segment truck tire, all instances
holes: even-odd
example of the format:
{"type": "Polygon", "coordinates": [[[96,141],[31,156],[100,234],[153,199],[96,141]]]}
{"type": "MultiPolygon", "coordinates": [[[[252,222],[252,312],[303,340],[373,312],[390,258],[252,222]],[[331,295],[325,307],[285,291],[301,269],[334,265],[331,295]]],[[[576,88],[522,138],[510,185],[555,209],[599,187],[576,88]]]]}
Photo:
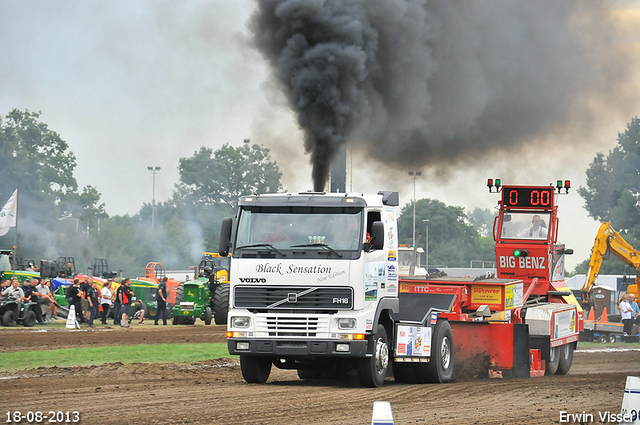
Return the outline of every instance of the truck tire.
{"type": "Polygon", "coordinates": [[[454,363],[454,349],[452,331],[449,322],[445,320],[439,320],[436,325],[433,331],[432,344],[432,354],[430,363],[416,364],[415,378],[418,383],[445,383],[450,381],[453,377],[454,363]]]}
{"type": "Polygon", "coordinates": [[[560,347],[550,347],[549,359],[546,363],[546,368],[545,375],[555,375],[558,370],[561,355],[560,352],[560,347]]]}
{"type": "Polygon", "coordinates": [[[372,340],[373,346],[373,355],[359,360],[357,367],[358,377],[361,384],[366,387],[376,388],[382,386],[386,375],[389,363],[389,350],[386,330],[383,325],[378,324],[377,328],[372,340]]]}
{"type": "Polygon", "coordinates": [[[559,357],[559,362],[558,367],[556,373],[558,375],[566,375],[570,370],[572,364],[574,351],[574,345],[575,344],[571,343],[560,346],[558,351],[559,357]]]}
{"type": "Polygon", "coordinates": [[[608,338],[608,342],[611,343],[615,343],[617,342],[617,338],[615,334],[609,334],[608,338]]]}
{"type": "Polygon", "coordinates": [[[2,321],[3,326],[9,327],[14,325],[15,321],[15,315],[13,311],[12,310],[8,310],[3,314],[2,321]]]}
{"type": "MultiPolygon", "coordinates": [[[[28,310],[30,311],[25,312],[25,316],[23,320],[22,321],[23,326],[26,327],[32,327],[35,325],[36,321],[36,315],[34,311],[32,310],[28,310]]],[[[38,308],[40,307],[35,306],[38,308]]]]}
{"type": "Polygon", "coordinates": [[[215,323],[218,325],[223,325],[227,324],[227,317],[229,309],[229,301],[230,285],[225,283],[217,285],[214,296],[214,310],[213,308],[214,313],[215,323]]]}
{"type": "Polygon", "coordinates": [[[600,336],[599,334],[598,341],[600,343],[607,343],[608,341],[608,336],[605,334],[601,334],[600,336]]]}
{"type": "Polygon", "coordinates": [[[264,384],[269,377],[272,365],[272,361],[269,357],[246,355],[240,355],[240,360],[241,370],[244,380],[248,383],[264,384]]]}
{"type": "Polygon", "coordinates": [[[204,315],[204,322],[207,326],[211,324],[213,315],[212,311],[210,307],[206,307],[204,315]]]}

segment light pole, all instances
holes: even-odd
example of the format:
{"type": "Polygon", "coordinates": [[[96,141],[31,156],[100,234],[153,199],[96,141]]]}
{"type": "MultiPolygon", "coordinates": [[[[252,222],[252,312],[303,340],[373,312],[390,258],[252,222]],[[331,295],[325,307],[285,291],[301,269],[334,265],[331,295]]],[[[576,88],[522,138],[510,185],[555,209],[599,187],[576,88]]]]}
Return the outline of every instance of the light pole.
{"type": "Polygon", "coordinates": [[[421,176],[421,171],[410,171],[409,170],[408,175],[413,177],[413,233],[412,246],[416,247],[415,246],[415,244],[416,222],[415,224],[416,218],[415,210],[416,204],[416,177],[421,176]]]}
{"type": "Polygon", "coordinates": [[[429,273],[428,269],[429,243],[429,226],[430,222],[427,218],[426,220],[422,220],[422,221],[426,228],[425,247],[426,260],[425,261],[425,267],[427,274],[428,277],[429,273]]]}
{"type": "Polygon", "coordinates": [[[153,180],[152,199],[152,219],[151,224],[152,230],[154,230],[155,212],[155,177],[156,173],[162,168],[159,166],[148,166],[147,169],[152,172],[153,176],[153,180]]]}

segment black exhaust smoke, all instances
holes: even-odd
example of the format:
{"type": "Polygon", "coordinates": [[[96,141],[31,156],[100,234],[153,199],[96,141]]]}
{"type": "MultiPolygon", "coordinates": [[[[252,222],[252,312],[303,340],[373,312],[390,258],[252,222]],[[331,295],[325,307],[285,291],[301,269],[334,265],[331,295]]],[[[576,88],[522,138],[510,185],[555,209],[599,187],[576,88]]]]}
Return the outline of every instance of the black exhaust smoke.
{"type": "MultiPolygon", "coordinates": [[[[330,167],[340,147],[348,142],[362,144],[360,151],[386,164],[379,168],[415,169],[430,165],[447,166],[465,160],[466,166],[498,153],[517,154],[533,142],[557,137],[583,144],[598,123],[610,121],[613,115],[626,117],[636,101],[625,87],[633,78],[632,70],[638,68],[638,59],[631,49],[625,49],[618,36],[631,37],[638,29],[623,28],[612,11],[620,2],[538,0],[534,2],[481,0],[260,0],[250,24],[255,44],[268,61],[305,134],[305,149],[311,156],[314,191],[322,191],[328,178],[330,167]]],[[[542,160],[538,151],[534,161],[542,160]]]]}

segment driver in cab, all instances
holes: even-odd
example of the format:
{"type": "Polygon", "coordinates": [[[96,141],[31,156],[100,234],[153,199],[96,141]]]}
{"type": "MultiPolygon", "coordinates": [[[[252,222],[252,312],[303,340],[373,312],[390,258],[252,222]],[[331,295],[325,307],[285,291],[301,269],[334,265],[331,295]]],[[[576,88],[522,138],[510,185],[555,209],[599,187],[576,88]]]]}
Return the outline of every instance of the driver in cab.
{"type": "Polygon", "coordinates": [[[532,218],[532,226],[529,227],[521,231],[517,236],[521,238],[529,238],[546,239],[548,234],[547,229],[539,215],[534,215],[532,218]]]}
{"type": "Polygon", "coordinates": [[[275,227],[275,231],[266,234],[263,240],[264,243],[270,243],[281,242],[285,241],[290,240],[289,236],[285,231],[285,225],[281,222],[276,222],[275,227]]]}

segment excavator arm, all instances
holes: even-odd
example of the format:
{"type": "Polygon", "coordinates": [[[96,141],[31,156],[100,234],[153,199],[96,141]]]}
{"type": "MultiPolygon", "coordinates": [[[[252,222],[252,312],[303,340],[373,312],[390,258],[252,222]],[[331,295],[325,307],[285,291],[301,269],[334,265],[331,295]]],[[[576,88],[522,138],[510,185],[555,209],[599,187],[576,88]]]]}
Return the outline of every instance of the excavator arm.
{"type": "MultiPolygon", "coordinates": [[[[596,236],[590,260],[589,267],[584,285],[581,289],[582,301],[583,305],[589,304],[590,298],[590,292],[598,275],[602,263],[609,251],[626,264],[639,270],[640,266],[640,252],[636,250],[628,243],[624,239],[619,233],[612,228],[610,222],[605,222],[600,227],[596,236]]],[[[636,276],[635,288],[629,288],[629,292],[637,293],[640,281],[640,277],[636,276]]]]}

